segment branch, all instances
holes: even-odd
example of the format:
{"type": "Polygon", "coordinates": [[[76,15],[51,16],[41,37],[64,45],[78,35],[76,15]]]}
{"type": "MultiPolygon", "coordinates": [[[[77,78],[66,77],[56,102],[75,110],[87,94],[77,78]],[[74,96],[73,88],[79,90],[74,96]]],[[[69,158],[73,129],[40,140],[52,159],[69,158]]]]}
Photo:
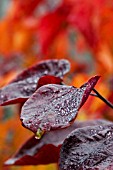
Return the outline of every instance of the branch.
{"type": "Polygon", "coordinates": [[[95,93],[90,93],[91,96],[98,97],[99,99],[98,95],[94,94],[95,93]]]}
{"type": "Polygon", "coordinates": [[[90,95],[94,96],[99,98],[110,107],[113,109],[113,104],[102,96],[96,89],[94,89],[92,90],[96,93],[95,94],[91,93],[90,95]]]}

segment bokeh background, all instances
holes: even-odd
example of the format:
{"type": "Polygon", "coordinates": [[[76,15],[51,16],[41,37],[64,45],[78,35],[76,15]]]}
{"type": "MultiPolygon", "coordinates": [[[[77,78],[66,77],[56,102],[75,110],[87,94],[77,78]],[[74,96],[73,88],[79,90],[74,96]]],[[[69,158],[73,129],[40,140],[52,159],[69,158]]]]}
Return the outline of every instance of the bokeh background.
{"type": "MultiPolygon", "coordinates": [[[[33,65],[41,60],[50,59],[59,59],[63,58],[68,59],[71,63],[71,70],[65,79],[65,83],[78,87],[90,77],[96,75],[101,75],[101,79],[96,87],[97,90],[105,97],[113,103],[113,0],[94,0],[96,1],[88,0],[55,0],[57,1],[49,0],[0,0],[0,87],[2,87],[12,80],[16,75],[26,68],[33,65]]],[[[0,170],[57,170],[57,165],[39,166],[28,166],[20,167],[18,166],[4,167],[3,162],[16,152],[21,145],[23,143],[33,134],[23,127],[22,127],[19,119],[20,107],[19,105],[13,105],[15,106],[0,107],[0,170]]],[[[82,120],[102,118],[113,121],[113,110],[110,108],[97,98],[90,97],[86,103],[81,109],[77,118],[78,120],[82,120]]]]}

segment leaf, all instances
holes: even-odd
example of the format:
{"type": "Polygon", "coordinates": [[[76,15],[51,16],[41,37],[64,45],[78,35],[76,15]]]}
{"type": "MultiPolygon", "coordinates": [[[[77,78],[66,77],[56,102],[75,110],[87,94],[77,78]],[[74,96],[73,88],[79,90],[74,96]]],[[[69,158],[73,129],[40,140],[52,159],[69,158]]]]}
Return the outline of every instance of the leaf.
{"type": "Polygon", "coordinates": [[[92,77],[89,81],[79,88],[76,88],[72,86],[60,85],[53,84],[45,85],[39,88],[25,103],[22,108],[20,119],[21,119],[23,126],[29,129],[35,133],[43,131],[49,131],[53,129],[64,128],[70,126],[71,122],[74,121],[81,106],[84,104],[88,97],[91,91],[96,84],[99,78],[99,76],[94,76],[96,77],[92,77]]]}
{"type": "Polygon", "coordinates": [[[89,126],[77,129],[72,132],[71,133],[65,140],[62,146],[60,154],[60,159],[59,163],[60,167],[60,170],[72,170],[76,169],[79,170],[83,169],[92,170],[109,170],[113,168],[113,153],[112,155],[113,149],[113,123],[107,124],[106,123],[102,125],[93,126],[89,126]]]}
{"type": "Polygon", "coordinates": [[[102,4],[102,0],[100,3],[100,0],[99,0],[95,2],[90,2],[89,0],[87,1],[79,0],[81,1],[71,1],[72,5],[73,5],[70,13],[68,16],[67,21],[68,19],[69,25],[70,25],[74,27],[76,28],[74,29],[78,29],[78,31],[82,33],[82,34],[86,40],[86,44],[87,43],[94,49],[97,45],[99,41],[99,37],[100,38],[98,34],[97,26],[98,26],[96,22],[95,25],[93,21],[94,17],[98,17],[100,20],[98,13],[95,12],[101,10],[102,6],[103,5],[99,5],[102,4]]]}
{"type": "Polygon", "coordinates": [[[55,76],[60,77],[62,78],[64,74],[65,74],[69,71],[70,67],[70,65],[68,61],[63,59],[59,60],[54,59],[52,60],[47,60],[43,61],[28,69],[27,69],[18,75],[11,83],[4,87],[0,89],[0,105],[5,105],[17,103],[24,102],[35,92],[39,78],[43,76],[48,74],[51,75],[55,76]]]}
{"type": "Polygon", "coordinates": [[[41,18],[39,23],[38,30],[39,43],[41,47],[41,51],[44,55],[45,54],[49,51],[48,50],[56,37],[58,36],[59,32],[60,32],[66,28],[67,23],[66,19],[70,11],[70,7],[69,5],[65,3],[61,3],[61,5],[55,10],[51,12],[50,12],[41,18]]]}
{"type": "Polygon", "coordinates": [[[52,76],[50,75],[45,75],[47,76],[43,76],[39,79],[38,84],[36,89],[44,85],[49,84],[60,84],[64,81],[59,77],[52,76]]]}
{"type": "Polygon", "coordinates": [[[70,62],[69,64],[68,60],[62,59],[59,60],[55,59],[51,59],[49,60],[45,60],[41,62],[38,63],[32,67],[27,69],[18,75],[12,82],[16,82],[30,78],[32,78],[30,79],[34,82],[33,78],[37,79],[38,76],[38,80],[41,76],[47,75],[51,75],[55,76],[60,77],[62,78],[70,69],[70,62]]]}
{"type": "Polygon", "coordinates": [[[90,79],[89,80],[87,83],[84,84],[79,88],[84,89],[85,88],[86,89],[85,92],[81,105],[82,106],[85,102],[87,100],[87,96],[90,95],[91,90],[93,89],[97,82],[100,77],[101,76],[97,76],[93,77],[90,79]],[[88,87],[88,88],[87,89],[87,87],[88,87]]]}
{"type": "Polygon", "coordinates": [[[13,15],[13,17],[15,20],[20,19],[24,17],[27,17],[32,16],[34,11],[37,7],[43,0],[29,0],[23,1],[19,0],[17,1],[13,1],[13,5],[12,3],[13,7],[12,10],[14,11],[11,11],[13,15]]]}
{"type": "Polygon", "coordinates": [[[40,139],[35,139],[35,137],[34,136],[24,143],[22,147],[17,151],[17,153],[5,162],[5,165],[37,165],[44,164],[57,163],[59,158],[60,149],[63,142],[67,135],[71,133],[74,129],[86,126],[88,126],[108,124],[110,123],[109,121],[101,120],[94,120],[92,121],[80,122],[78,121],[76,122],[68,128],[54,131],[50,131],[49,133],[44,134],[44,136],[40,139]]]}

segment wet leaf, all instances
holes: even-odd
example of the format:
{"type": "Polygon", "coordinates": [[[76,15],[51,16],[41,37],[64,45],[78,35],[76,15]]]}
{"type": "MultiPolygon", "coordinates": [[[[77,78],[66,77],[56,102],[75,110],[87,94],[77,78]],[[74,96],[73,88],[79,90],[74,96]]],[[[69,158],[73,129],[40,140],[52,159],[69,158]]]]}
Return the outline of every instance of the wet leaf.
{"type": "Polygon", "coordinates": [[[51,75],[55,76],[60,77],[62,78],[70,69],[70,62],[69,64],[68,60],[62,59],[51,59],[49,60],[45,60],[41,62],[38,63],[32,67],[27,69],[18,75],[12,82],[16,82],[21,81],[27,79],[29,79],[30,78],[32,82],[34,82],[35,83],[34,79],[35,80],[37,80],[36,84],[37,83],[39,78],[45,75],[51,75]]]}
{"type": "Polygon", "coordinates": [[[82,170],[80,169],[89,170],[109,170],[113,168],[113,123],[108,124],[104,123],[106,124],[101,125],[82,127],[84,128],[79,128],[73,131],[65,140],[62,146],[60,154],[60,159],[59,163],[60,167],[60,170],[75,170],[73,169],[82,170]]]}
{"type": "Polygon", "coordinates": [[[41,139],[37,140],[34,136],[24,143],[23,145],[12,158],[8,159],[5,163],[5,165],[37,165],[44,164],[57,163],[59,158],[60,147],[67,136],[69,134],[75,129],[86,126],[101,125],[107,124],[111,123],[109,121],[101,120],[94,120],[92,121],[80,122],[78,121],[73,124],[68,128],[54,131],[50,131],[49,133],[44,134],[44,135],[41,139]]]}
{"type": "Polygon", "coordinates": [[[96,77],[93,77],[86,83],[79,88],[76,88],[72,86],[60,85],[53,84],[45,85],[39,88],[26,102],[23,106],[20,118],[22,122],[23,126],[24,126],[29,129],[35,133],[40,129],[43,131],[49,131],[53,129],[64,128],[70,126],[71,122],[74,121],[81,106],[84,104],[88,97],[91,91],[96,84],[99,78],[99,76],[94,76],[96,77]]]}
{"type": "Polygon", "coordinates": [[[27,69],[18,75],[11,83],[4,87],[0,89],[0,105],[5,105],[17,103],[24,102],[35,92],[39,78],[42,76],[47,75],[47,74],[59,77],[63,77],[63,75],[67,73],[69,71],[70,67],[70,65],[68,61],[63,59],[59,60],[54,59],[52,60],[47,60],[43,61],[32,67],[28,69],[27,69]]]}

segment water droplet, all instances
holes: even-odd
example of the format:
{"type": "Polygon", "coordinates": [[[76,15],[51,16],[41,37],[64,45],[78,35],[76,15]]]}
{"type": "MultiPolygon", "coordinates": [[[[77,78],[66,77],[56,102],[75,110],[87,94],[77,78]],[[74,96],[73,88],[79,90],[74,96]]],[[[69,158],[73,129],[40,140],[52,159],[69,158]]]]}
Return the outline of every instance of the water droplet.
{"type": "Polygon", "coordinates": [[[32,120],[29,120],[28,123],[32,123],[32,120]]]}
{"type": "Polygon", "coordinates": [[[44,72],[45,75],[49,73],[48,72],[46,69],[44,72]]]}
{"type": "Polygon", "coordinates": [[[29,89],[26,85],[24,88],[25,91],[29,90],[29,89]]]}
{"type": "Polygon", "coordinates": [[[102,130],[103,128],[100,124],[99,128],[102,130]]]}
{"type": "Polygon", "coordinates": [[[0,98],[3,99],[4,97],[4,95],[0,95],[0,98]]]}
{"type": "Polygon", "coordinates": [[[41,138],[44,133],[44,131],[39,128],[38,129],[35,135],[36,140],[37,139],[41,139],[41,138]]]}
{"type": "Polygon", "coordinates": [[[106,138],[111,138],[112,134],[112,133],[113,132],[109,131],[106,136],[108,137],[106,138]]]}
{"type": "Polygon", "coordinates": [[[36,135],[35,138],[35,139],[39,139],[36,135]]]}
{"type": "Polygon", "coordinates": [[[28,83],[32,83],[34,81],[30,78],[28,78],[27,81],[28,83]]]}
{"type": "Polygon", "coordinates": [[[37,77],[35,80],[34,78],[34,83],[37,83],[38,81],[37,77]]]}

